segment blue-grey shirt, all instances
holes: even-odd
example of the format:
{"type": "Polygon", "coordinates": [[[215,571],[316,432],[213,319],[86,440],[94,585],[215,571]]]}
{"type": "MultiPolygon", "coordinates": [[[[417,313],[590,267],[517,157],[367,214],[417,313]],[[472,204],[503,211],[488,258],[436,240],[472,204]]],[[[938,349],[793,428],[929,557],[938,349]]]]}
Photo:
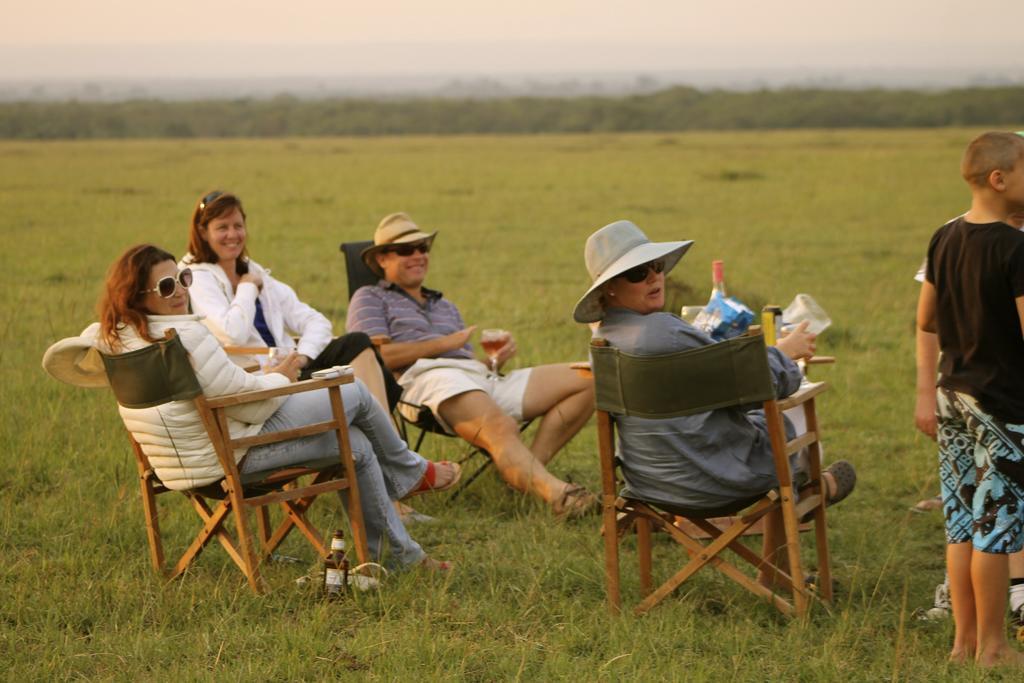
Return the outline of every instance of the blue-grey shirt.
{"type": "MultiPolygon", "coordinates": [[[[689,416],[661,419],[616,416],[619,455],[626,484],[623,495],[671,506],[704,509],[723,507],[740,499],[756,496],[778,485],[765,418],[762,410],[744,411],[738,408],[727,408],[689,416]]],[[[715,343],[710,337],[676,316],[661,312],[646,315],[620,308],[611,308],[595,334],[623,351],[639,355],[656,355],[700,347],[715,343]]],[[[768,347],[769,364],[778,396],[785,397],[798,390],[802,376],[798,366],[776,348],[768,347]]]]}
{"type": "MultiPolygon", "coordinates": [[[[356,291],[350,302],[346,322],[347,331],[363,332],[369,335],[387,335],[394,343],[423,341],[444,336],[464,329],[465,325],[457,308],[438,291],[423,287],[422,292],[426,301],[422,304],[397,285],[382,279],[375,285],[367,285],[356,291]]],[[[473,359],[474,355],[471,344],[467,343],[463,347],[443,353],[440,357],[473,359]]]]}

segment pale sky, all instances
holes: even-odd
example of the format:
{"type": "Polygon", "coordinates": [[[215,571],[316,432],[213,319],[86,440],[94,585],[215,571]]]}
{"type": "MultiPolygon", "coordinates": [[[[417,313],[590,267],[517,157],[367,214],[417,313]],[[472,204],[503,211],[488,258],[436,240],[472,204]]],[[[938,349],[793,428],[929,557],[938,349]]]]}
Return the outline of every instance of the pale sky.
{"type": "Polygon", "coordinates": [[[119,76],[193,76],[211,72],[227,75],[312,75],[409,74],[444,71],[478,73],[704,68],[885,67],[937,68],[994,65],[1024,70],[1024,0],[989,0],[983,4],[945,0],[741,0],[720,3],[713,0],[521,0],[491,3],[476,0],[334,0],[187,0],[161,1],[117,0],[0,0],[0,78],[119,76]]]}

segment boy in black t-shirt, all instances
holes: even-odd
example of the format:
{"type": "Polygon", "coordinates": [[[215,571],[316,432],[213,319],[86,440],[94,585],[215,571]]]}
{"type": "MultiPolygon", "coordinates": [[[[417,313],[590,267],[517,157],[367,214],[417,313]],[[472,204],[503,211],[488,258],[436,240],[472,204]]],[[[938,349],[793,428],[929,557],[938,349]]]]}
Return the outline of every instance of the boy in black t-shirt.
{"type": "Polygon", "coordinates": [[[956,630],[951,659],[962,662],[971,657],[984,666],[1006,663],[1024,665],[1024,656],[1009,645],[1004,631],[1005,595],[1008,584],[1007,554],[1024,548],[1024,292],[1024,233],[1005,223],[1011,214],[1024,209],[1024,139],[1011,133],[987,133],[970,142],[960,168],[973,193],[969,213],[939,228],[928,247],[928,264],[918,306],[918,328],[937,334],[942,354],[937,394],[940,475],[947,532],[947,564],[956,630]]]}

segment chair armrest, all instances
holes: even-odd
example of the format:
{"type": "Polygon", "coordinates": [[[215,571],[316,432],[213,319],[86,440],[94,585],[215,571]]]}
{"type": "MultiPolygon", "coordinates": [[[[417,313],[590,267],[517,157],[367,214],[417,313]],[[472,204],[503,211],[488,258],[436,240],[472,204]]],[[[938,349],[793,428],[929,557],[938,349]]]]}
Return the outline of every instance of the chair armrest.
{"type": "Polygon", "coordinates": [[[802,404],[812,398],[825,391],[828,386],[826,382],[816,382],[807,384],[801,387],[798,391],[784,399],[777,400],[777,405],[780,411],[784,411],[788,409],[802,404]]]}
{"type": "Polygon", "coordinates": [[[253,346],[253,347],[229,345],[226,345],[222,347],[227,355],[269,355],[269,347],[263,346],[253,346]]]}
{"type": "Polygon", "coordinates": [[[836,362],[836,358],[833,356],[813,356],[806,360],[806,364],[810,365],[819,364],[832,364],[836,362]]]}
{"type": "Polygon", "coordinates": [[[579,361],[577,362],[573,362],[569,364],[570,369],[574,370],[581,376],[585,378],[593,378],[593,373],[591,363],[588,361],[579,361]]]}
{"type": "Polygon", "coordinates": [[[207,405],[214,409],[260,401],[279,396],[283,396],[326,388],[354,382],[354,376],[350,374],[324,379],[311,379],[293,383],[277,388],[230,394],[207,399],[207,405]]]}

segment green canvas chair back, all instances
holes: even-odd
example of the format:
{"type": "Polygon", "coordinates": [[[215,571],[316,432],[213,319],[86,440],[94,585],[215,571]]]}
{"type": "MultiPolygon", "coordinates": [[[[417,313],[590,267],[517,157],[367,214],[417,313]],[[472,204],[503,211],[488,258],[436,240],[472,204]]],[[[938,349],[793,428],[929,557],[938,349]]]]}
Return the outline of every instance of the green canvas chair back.
{"type": "Polygon", "coordinates": [[[119,404],[127,408],[139,409],[151,407],[178,400],[190,400],[201,394],[202,390],[194,374],[187,352],[178,336],[175,334],[167,339],[158,341],[144,348],[116,355],[101,354],[109,383],[119,404]]]}
{"type": "Polygon", "coordinates": [[[654,356],[641,356],[625,353],[611,346],[591,345],[592,368],[595,380],[597,409],[616,414],[656,419],[684,416],[726,407],[760,403],[775,398],[763,335],[739,337],[704,347],[654,356]]]}

